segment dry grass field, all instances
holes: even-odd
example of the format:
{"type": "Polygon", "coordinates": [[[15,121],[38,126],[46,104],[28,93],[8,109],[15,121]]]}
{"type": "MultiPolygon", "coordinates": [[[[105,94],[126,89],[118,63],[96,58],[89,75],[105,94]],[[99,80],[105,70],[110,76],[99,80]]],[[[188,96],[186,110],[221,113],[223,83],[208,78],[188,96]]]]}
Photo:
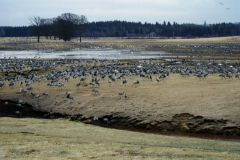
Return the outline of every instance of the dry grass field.
{"type": "MultiPolygon", "coordinates": [[[[236,78],[230,79],[221,78],[218,74],[210,74],[204,79],[200,79],[195,76],[183,77],[176,73],[171,73],[168,77],[157,83],[156,79],[157,75],[153,75],[153,81],[139,76],[126,77],[128,81],[125,87],[121,80],[114,82],[109,87],[108,78],[100,80],[99,95],[92,92],[93,87],[89,84],[92,76],[88,76],[85,82],[81,82],[81,86],[76,86],[80,79],[71,78],[68,82],[63,79],[59,80],[66,86],[61,89],[48,87],[46,79],[42,80],[40,85],[36,82],[31,85],[35,93],[40,95],[39,99],[32,97],[30,93],[24,94],[19,92],[20,84],[9,87],[7,81],[5,86],[0,89],[0,100],[13,101],[20,99],[29,104],[37,111],[48,112],[50,118],[54,116],[56,112],[64,117],[76,116],[76,121],[69,121],[65,119],[47,119],[18,118],[0,117],[0,158],[5,159],[102,159],[240,159],[239,142],[224,141],[160,135],[117,130],[111,128],[122,128],[161,131],[188,132],[221,135],[234,135],[238,139],[240,132],[240,98],[240,80],[236,78]],[[92,123],[93,116],[99,118],[100,124],[110,128],[104,128],[83,123],[92,123]],[[67,99],[66,94],[69,90],[75,100],[67,99]],[[118,94],[122,91],[128,95],[126,99],[118,94]],[[136,86],[132,86],[135,80],[139,80],[140,84],[136,86]],[[50,97],[43,97],[42,92],[48,92],[50,97]],[[109,119],[110,123],[103,122],[104,117],[109,119]]],[[[1,50],[51,49],[61,50],[77,48],[108,47],[119,49],[134,49],[139,48],[145,50],[161,50],[176,54],[188,53],[193,47],[210,45],[215,47],[211,47],[205,52],[202,48],[194,53],[194,60],[201,62],[205,58],[196,56],[200,54],[204,55],[211,51],[211,56],[215,56],[216,61],[221,62],[224,57],[228,63],[239,63],[239,54],[240,37],[225,37],[223,38],[179,39],[125,39],[111,38],[83,39],[84,43],[80,44],[74,40],[68,43],[43,40],[39,45],[32,40],[1,38],[0,43],[1,50]],[[224,50],[224,56],[219,52],[224,50]],[[182,47],[193,45],[189,48],[182,47]],[[221,45],[226,48],[221,50],[221,45]],[[221,57],[220,61],[217,56],[221,57]]],[[[71,65],[66,65],[51,69],[57,72],[63,69],[68,69],[71,65]]],[[[152,61],[156,63],[167,63],[162,59],[152,61]]],[[[37,70],[37,76],[43,74],[42,70],[37,70]]],[[[136,60],[136,65],[145,62],[136,60]]],[[[84,66],[89,65],[85,62],[84,66]]]]}
{"type": "Polygon", "coordinates": [[[239,106],[240,102],[240,96],[239,79],[223,79],[216,74],[210,75],[205,79],[200,79],[194,76],[187,77],[183,77],[178,74],[172,74],[167,78],[158,83],[153,77],[153,81],[137,76],[132,76],[128,78],[128,82],[125,87],[121,80],[114,82],[109,86],[107,79],[101,81],[98,89],[100,94],[96,94],[91,90],[95,88],[88,84],[91,82],[91,77],[88,77],[86,81],[82,83],[80,87],[75,86],[80,80],[71,78],[68,82],[64,80],[59,80],[66,86],[61,89],[57,87],[51,88],[47,86],[48,80],[42,81],[42,84],[35,83],[32,85],[35,94],[39,94],[41,98],[35,99],[30,93],[24,94],[19,92],[20,84],[16,84],[13,88],[6,86],[2,88],[0,94],[2,99],[15,101],[20,98],[25,102],[31,105],[37,110],[46,112],[59,113],[63,115],[77,115],[81,119],[85,119],[86,123],[91,123],[91,119],[95,116],[105,118],[103,117],[111,118],[116,125],[121,125],[121,121],[125,121],[123,125],[130,128],[138,128],[158,130],[163,130],[164,127],[167,130],[177,131],[186,129],[190,131],[207,133],[226,134],[239,135],[238,128],[240,123],[239,118],[240,110],[239,106]],[[70,91],[74,98],[74,101],[66,98],[66,91],[70,91]],[[129,96],[125,99],[118,94],[123,91],[129,96]],[[135,80],[140,80],[139,86],[132,86],[135,80]],[[42,92],[48,92],[50,97],[41,96],[42,92]],[[224,128],[228,128],[225,133],[224,128]]]}
{"type": "Polygon", "coordinates": [[[0,135],[1,139],[0,144],[0,159],[48,159],[56,160],[61,159],[104,159],[104,160],[119,159],[180,159],[184,160],[189,159],[204,159],[235,160],[240,159],[239,142],[235,142],[203,139],[159,135],[126,131],[104,128],[85,124],[78,122],[67,121],[64,119],[54,119],[50,120],[44,119],[38,119],[24,118],[20,119],[14,118],[1,118],[0,123],[0,135]]]}
{"type": "Polygon", "coordinates": [[[94,39],[84,38],[83,41],[90,42],[98,43],[103,45],[106,46],[114,46],[114,44],[119,47],[125,47],[142,48],[144,47],[145,48],[149,45],[158,45],[165,44],[163,45],[170,44],[168,45],[175,44],[185,44],[189,45],[194,44],[210,44],[208,45],[215,44],[239,44],[240,42],[240,37],[238,36],[234,36],[236,37],[223,37],[203,38],[184,39],[180,38],[151,38],[135,39],[111,38],[98,38],[94,39]]]}
{"type": "MultiPolygon", "coordinates": [[[[170,39],[162,38],[148,38],[138,39],[116,38],[83,38],[83,43],[79,43],[79,39],[73,39],[69,42],[65,42],[61,40],[48,39],[42,38],[40,39],[40,43],[37,43],[37,39],[32,37],[26,38],[0,38],[0,50],[24,50],[45,49],[66,50],[70,50],[76,48],[95,48],[93,47],[102,48],[125,49],[139,49],[151,51],[165,51],[169,53],[179,53],[183,54],[196,52],[203,53],[202,51],[208,50],[212,54],[218,54],[220,51],[218,47],[225,46],[232,46],[235,50],[239,50],[240,40],[240,36],[236,36],[234,37],[225,37],[203,38],[186,39],[178,38],[168,38],[170,39]],[[202,45],[204,46],[203,50],[200,46],[202,45]],[[214,46],[219,46],[215,49],[214,46]],[[207,45],[209,48],[205,48],[207,45]]],[[[222,51],[225,48],[220,48],[222,51]]]]}

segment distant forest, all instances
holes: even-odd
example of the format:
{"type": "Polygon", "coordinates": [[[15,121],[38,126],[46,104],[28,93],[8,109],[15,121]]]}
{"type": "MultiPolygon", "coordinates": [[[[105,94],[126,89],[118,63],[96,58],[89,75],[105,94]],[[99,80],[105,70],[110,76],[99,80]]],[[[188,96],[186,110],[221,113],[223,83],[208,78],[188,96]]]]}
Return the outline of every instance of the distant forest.
{"type": "MultiPolygon", "coordinates": [[[[240,36],[240,24],[227,23],[223,23],[207,25],[185,24],[177,24],[175,21],[173,24],[164,21],[162,24],[158,23],[153,24],[149,23],[134,22],[118,21],[106,21],[104,22],[93,22],[89,23],[89,27],[87,29],[82,35],[84,37],[88,37],[92,38],[99,37],[165,37],[163,38],[176,37],[190,38],[199,37],[212,37],[233,36],[240,36]]],[[[19,26],[15,27],[9,26],[0,26],[0,37],[23,37],[36,36],[34,32],[31,31],[31,26],[19,26]]],[[[40,35],[52,38],[50,35],[43,30],[40,35]]],[[[77,38],[77,32],[76,35],[77,38]]]]}

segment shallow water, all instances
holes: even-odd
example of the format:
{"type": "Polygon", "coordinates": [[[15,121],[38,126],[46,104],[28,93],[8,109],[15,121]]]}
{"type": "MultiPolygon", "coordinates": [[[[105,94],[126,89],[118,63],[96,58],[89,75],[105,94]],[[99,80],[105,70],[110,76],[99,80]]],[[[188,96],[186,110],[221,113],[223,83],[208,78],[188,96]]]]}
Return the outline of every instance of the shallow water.
{"type": "Polygon", "coordinates": [[[49,50],[43,51],[39,50],[39,51],[34,50],[28,51],[0,51],[0,58],[15,58],[13,57],[20,58],[32,58],[55,59],[155,59],[169,56],[169,53],[161,52],[142,51],[138,50],[124,50],[104,49],[74,49],[76,50],[68,51],[57,51],[49,50]]]}

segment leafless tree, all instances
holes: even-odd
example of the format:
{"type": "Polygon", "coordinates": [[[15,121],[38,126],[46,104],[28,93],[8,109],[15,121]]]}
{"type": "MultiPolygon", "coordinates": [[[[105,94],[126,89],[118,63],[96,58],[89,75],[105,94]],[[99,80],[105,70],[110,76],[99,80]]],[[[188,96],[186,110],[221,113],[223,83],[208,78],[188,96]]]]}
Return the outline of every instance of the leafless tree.
{"type": "Polygon", "coordinates": [[[42,30],[43,20],[41,17],[37,16],[33,16],[29,18],[30,22],[30,26],[31,26],[37,36],[38,40],[37,42],[39,43],[40,41],[40,34],[42,30]]]}
{"type": "Polygon", "coordinates": [[[85,15],[81,15],[81,17],[80,15],[76,23],[77,27],[77,32],[79,36],[80,42],[82,42],[82,34],[86,31],[89,26],[89,23],[86,16],[85,15]]]}
{"type": "Polygon", "coordinates": [[[46,36],[47,38],[50,36],[54,35],[54,40],[56,36],[57,37],[64,40],[65,41],[70,41],[72,36],[73,37],[77,35],[78,35],[80,39],[80,43],[82,41],[81,39],[82,35],[87,29],[89,25],[89,23],[86,17],[87,16],[82,15],[80,16],[75,14],[70,13],[66,13],[62,14],[56,18],[50,19],[44,19],[38,16],[33,16],[29,18],[30,22],[30,27],[31,27],[38,38],[38,42],[39,44],[41,34],[46,36]]]}
{"type": "Polygon", "coordinates": [[[48,40],[49,37],[51,39],[52,34],[53,36],[53,30],[52,32],[53,28],[53,19],[46,18],[48,19],[43,19],[43,25],[42,23],[43,29],[44,34],[48,40]]]}
{"type": "Polygon", "coordinates": [[[82,38],[82,34],[85,32],[89,25],[89,23],[86,16],[84,15],[79,16],[71,13],[65,13],[63,14],[59,17],[59,18],[64,21],[67,22],[69,29],[72,33],[73,35],[75,31],[78,35],[81,43],[82,40],[80,39],[82,38]]]}
{"type": "Polygon", "coordinates": [[[70,41],[71,39],[72,36],[73,38],[76,28],[77,25],[76,25],[79,18],[79,16],[71,13],[65,13],[60,16],[59,16],[54,20],[56,20],[55,22],[58,29],[58,36],[59,38],[64,40],[65,41],[70,41]]]}

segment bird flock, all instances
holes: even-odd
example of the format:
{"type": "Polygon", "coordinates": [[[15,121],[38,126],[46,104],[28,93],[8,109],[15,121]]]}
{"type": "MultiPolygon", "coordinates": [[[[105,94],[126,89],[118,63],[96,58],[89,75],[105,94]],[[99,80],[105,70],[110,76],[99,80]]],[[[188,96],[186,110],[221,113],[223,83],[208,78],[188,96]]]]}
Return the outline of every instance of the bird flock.
{"type": "MultiPolygon", "coordinates": [[[[29,96],[36,101],[37,106],[39,103],[40,99],[50,98],[51,96],[48,91],[40,92],[33,87],[33,84],[37,84],[40,88],[44,84],[50,90],[57,90],[59,93],[64,90],[68,90],[67,84],[75,83],[76,89],[77,91],[81,86],[90,87],[93,96],[97,96],[104,92],[101,88],[101,81],[105,81],[107,78],[108,87],[114,87],[114,83],[121,81],[123,90],[116,91],[114,94],[119,95],[120,99],[124,98],[126,100],[130,97],[124,88],[140,88],[141,82],[143,80],[148,80],[149,82],[158,84],[165,81],[172,74],[179,74],[179,78],[195,77],[199,80],[206,80],[208,76],[215,74],[219,74],[219,80],[227,79],[231,81],[234,77],[239,80],[240,74],[240,62],[236,61],[233,63],[229,63],[225,61],[217,61],[208,62],[210,61],[174,63],[165,64],[158,60],[140,60],[132,61],[126,65],[120,61],[114,60],[83,59],[73,60],[62,59],[54,60],[21,59],[15,58],[13,59],[1,59],[0,64],[0,70],[1,74],[0,79],[0,85],[1,89],[6,88],[12,89],[13,88],[19,88],[19,97],[16,101],[16,106],[23,107],[25,103],[21,99],[25,96],[29,96]],[[129,85],[129,79],[135,80],[129,85]],[[152,77],[156,77],[155,81],[152,77]]],[[[73,95],[70,90],[66,92],[66,98],[71,102],[75,101],[74,94],[73,95]]]]}

